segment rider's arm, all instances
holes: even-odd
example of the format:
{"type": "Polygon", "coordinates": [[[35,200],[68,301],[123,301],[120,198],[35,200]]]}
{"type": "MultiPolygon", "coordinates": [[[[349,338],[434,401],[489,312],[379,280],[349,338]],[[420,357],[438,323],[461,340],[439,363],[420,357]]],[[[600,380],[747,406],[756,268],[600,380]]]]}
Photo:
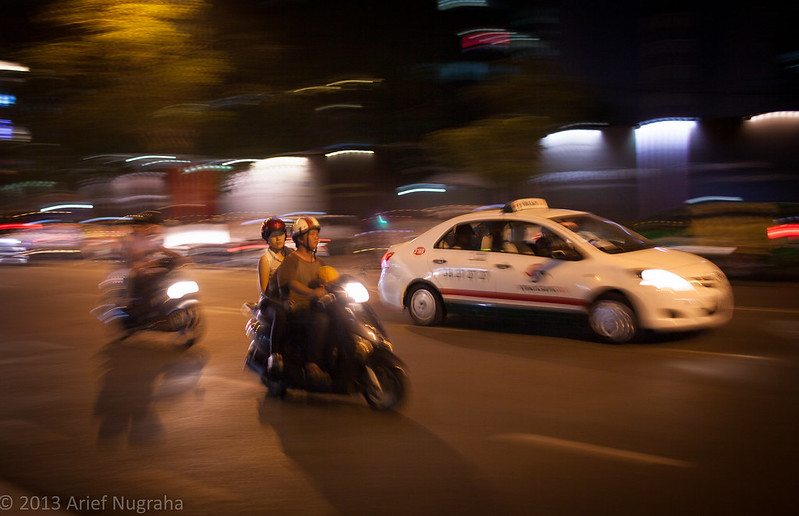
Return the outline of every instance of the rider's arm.
{"type": "Polygon", "coordinates": [[[271,270],[268,257],[264,253],[261,257],[258,263],[258,273],[259,289],[262,294],[266,291],[269,282],[271,270]]]}
{"type": "Polygon", "coordinates": [[[318,298],[323,296],[327,294],[327,290],[323,287],[319,287],[314,289],[307,286],[296,280],[290,280],[288,284],[289,289],[298,294],[314,298],[318,298]]]}

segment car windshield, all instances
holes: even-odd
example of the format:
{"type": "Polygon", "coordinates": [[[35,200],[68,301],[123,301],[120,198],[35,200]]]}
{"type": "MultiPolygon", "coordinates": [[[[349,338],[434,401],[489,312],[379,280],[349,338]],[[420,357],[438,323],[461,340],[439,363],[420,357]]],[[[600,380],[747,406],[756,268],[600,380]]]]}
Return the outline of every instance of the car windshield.
{"type": "Polygon", "coordinates": [[[656,246],[650,240],[619,224],[606,219],[589,214],[578,214],[580,215],[563,216],[552,219],[571,231],[603,252],[610,254],[617,254],[651,248],[656,246]]]}

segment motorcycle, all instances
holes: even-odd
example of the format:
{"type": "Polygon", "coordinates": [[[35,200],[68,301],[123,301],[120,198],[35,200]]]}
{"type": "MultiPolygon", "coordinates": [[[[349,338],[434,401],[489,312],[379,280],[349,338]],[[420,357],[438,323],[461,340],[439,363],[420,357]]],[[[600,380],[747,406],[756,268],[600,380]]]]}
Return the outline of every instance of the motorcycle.
{"type": "Polygon", "coordinates": [[[101,291],[101,302],[92,312],[107,328],[115,340],[123,340],[140,331],[153,331],[171,334],[179,346],[190,347],[203,335],[204,321],[200,309],[198,284],[186,276],[183,271],[185,263],[183,259],[169,256],[155,260],[149,271],[151,283],[147,291],[150,295],[148,300],[133,297],[131,293],[130,281],[127,270],[113,271],[98,287],[101,291]]]}
{"type": "Polygon", "coordinates": [[[248,319],[244,330],[250,341],[244,365],[257,374],[268,390],[268,396],[285,398],[288,389],[298,389],[310,392],[342,394],[362,394],[371,408],[384,411],[393,410],[404,400],[408,382],[405,364],[395,355],[386,333],[375,312],[368,303],[369,293],[362,283],[342,275],[337,281],[324,285],[329,293],[319,300],[319,309],[326,310],[332,324],[327,343],[330,384],[321,385],[305,375],[305,359],[290,334],[282,350],[273,350],[270,336],[272,320],[266,313],[268,303],[244,303],[242,312],[248,319]]]}

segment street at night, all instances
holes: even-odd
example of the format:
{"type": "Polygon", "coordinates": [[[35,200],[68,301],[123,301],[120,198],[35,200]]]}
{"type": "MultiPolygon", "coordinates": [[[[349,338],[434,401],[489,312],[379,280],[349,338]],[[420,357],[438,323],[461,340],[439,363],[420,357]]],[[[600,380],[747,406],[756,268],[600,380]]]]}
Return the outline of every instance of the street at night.
{"type": "Polygon", "coordinates": [[[792,489],[796,479],[799,378],[799,304],[794,283],[733,282],[736,308],[730,325],[697,334],[650,337],[634,344],[610,345],[594,341],[578,319],[540,315],[523,322],[452,317],[441,327],[414,327],[407,314],[380,307],[375,292],[376,271],[355,269],[332,260],[343,271],[363,275],[397,353],[408,365],[412,393],[396,413],[376,413],[362,398],[290,392],[285,400],[269,398],[256,375],[242,367],[247,345],[240,305],[255,298],[255,271],[242,268],[194,267],[208,326],[204,337],[190,349],[173,348],[165,339],[138,334],[123,342],[110,342],[90,311],[98,300],[98,286],[113,264],[78,260],[0,267],[0,287],[4,302],[0,317],[0,385],[5,399],[0,411],[0,500],[6,513],[114,514],[135,513],[328,515],[385,514],[714,514],[795,514],[799,507],[792,489]]]}

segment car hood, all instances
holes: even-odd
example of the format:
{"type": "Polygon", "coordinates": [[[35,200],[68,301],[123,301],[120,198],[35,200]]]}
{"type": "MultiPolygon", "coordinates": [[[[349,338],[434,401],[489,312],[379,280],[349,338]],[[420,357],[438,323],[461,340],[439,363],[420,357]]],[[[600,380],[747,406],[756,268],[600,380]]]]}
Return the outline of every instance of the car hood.
{"type": "Polygon", "coordinates": [[[630,269],[645,269],[654,268],[666,270],[684,275],[688,275],[710,271],[715,271],[716,267],[710,261],[697,255],[663,247],[657,247],[616,255],[616,258],[620,260],[630,269]]]}

